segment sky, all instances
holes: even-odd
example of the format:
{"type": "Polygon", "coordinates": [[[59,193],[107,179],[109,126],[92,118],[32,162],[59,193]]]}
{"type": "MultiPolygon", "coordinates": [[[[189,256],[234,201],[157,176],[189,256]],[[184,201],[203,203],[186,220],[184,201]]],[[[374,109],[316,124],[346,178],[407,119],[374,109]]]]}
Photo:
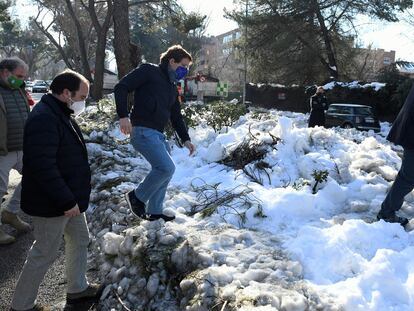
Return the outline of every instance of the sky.
{"type": "MultiPolygon", "coordinates": [[[[401,59],[409,61],[414,61],[414,27],[409,27],[402,22],[396,23],[386,23],[372,20],[368,18],[362,17],[358,19],[357,25],[360,30],[360,40],[365,47],[372,43],[374,48],[382,48],[386,50],[396,50],[396,59],[401,59]]],[[[210,21],[207,28],[207,33],[211,35],[218,35],[237,28],[237,24],[233,21],[229,20],[224,17],[224,8],[230,10],[234,7],[233,0],[210,1],[184,0],[179,0],[186,11],[198,11],[209,16],[210,21]]]]}
{"type": "MultiPolygon", "coordinates": [[[[374,48],[382,48],[386,50],[396,50],[396,60],[400,59],[408,61],[414,61],[414,27],[409,27],[402,22],[394,23],[387,23],[370,20],[369,18],[361,17],[358,21],[357,25],[360,32],[360,40],[364,47],[372,44],[374,48]]],[[[178,0],[182,5],[186,11],[194,11],[199,12],[208,16],[209,21],[206,33],[215,36],[237,28],[237,24],[233,21],[229,20],[224,17],[224,8],[231,10],[235,6],[232,0],[216,0],[212,1],[204,0],[178,0]]],[[[29,0],[16,0],[18,6],[14,13],[18,16],[26,19],[37,11],[28,4],[29,0]]]]}

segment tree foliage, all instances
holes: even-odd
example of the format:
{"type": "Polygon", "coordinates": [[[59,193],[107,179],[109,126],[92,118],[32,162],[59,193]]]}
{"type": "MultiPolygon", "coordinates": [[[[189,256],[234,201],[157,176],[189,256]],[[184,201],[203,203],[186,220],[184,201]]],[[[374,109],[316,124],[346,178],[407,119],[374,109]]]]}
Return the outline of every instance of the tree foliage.
{"type": "Polygon", "coordinates": [[[24,60],[29,65],[29,77],[33,76],[42,66],[46,64],[45,59],[50,59],[50,57],[53,53],[42,34],[38,30],[32,22],[29,22],[23,29],[18,19],[11,19],[9,11],[14,4],[10,1],[0,1],[0,51],[3,57],[17,56],[24,60]]]}
{"type": "Polygon", "coordinates": [[[170,45],[177,44],[182,44],[196,59],[201,47],[204,33],[207,21],[207,17],[199,13],[195,12],[186,13],[176,1],[168,1],[168,5],[165,3],[152,3],[148,5],[142,6],[131,7],[130,17],[131,27],[131,40],[140,47],[142,54],[148,62],[158,63],[160,54],[166,50],[170,45]]]}
{"type": "Polygon", "coordinates": [[[53,0],[34,0],[38,5],[38,14],[33,20],[36,25],[60,55],[67,67],[81,72],[88,80],[92,82],[92,88],[91,93],[93,98],[100,99],[103,95],[103,83],[105,59],[108,42],[107,38],[112,22],[112,0],[101,1],[97,0],[67,0],[63,1],[53,0]],[[50,21],[45,24],[46,20],[50,21]]]}
{"type": "Polygon", "coordinates": [[[331,78],[336,79],[346,77],[352,64],[353,48],[357,32],[354,22],[357,15],[362,14],[388,21],[398,21],[397,13],[413,6],[411,0],[389,1],[355,0],[313,0],[309,1],[301,0],[265,0],[249,1],[248,16],[245,15],[244,5],[247,0],[240,0],[240,9],[228,13],[229,16],[243,26],[247,26],[247,46],[251,60],[253,77],[257,80],[276,80],[285,83],[313,83],[317,81],[325,81],[331,78]]]}

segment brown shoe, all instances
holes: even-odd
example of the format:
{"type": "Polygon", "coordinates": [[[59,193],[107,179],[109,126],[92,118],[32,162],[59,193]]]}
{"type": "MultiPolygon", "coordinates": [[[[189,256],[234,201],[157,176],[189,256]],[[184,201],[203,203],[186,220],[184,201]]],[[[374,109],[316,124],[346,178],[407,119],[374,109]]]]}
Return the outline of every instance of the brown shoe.
{"type": "Polygon", "coordinates": [[[13,243],[15,242],[15,238],[12,236],[11,236],[0,229],[0,245],[4,245],[13,243]]]}
{"type": "Polygon", "coordinates": [[[31,230],[32,229],[30,225],[19,218],[17,215],[6,210],[3,210],[1,217],[1,220],[3,224],[8,224],[10,225],[20,232],[27,232],[31,230]]]}
{"type": "MultiPolygon", "coordinates": [[[[51,307],[49,307],[43,306],[39,304],[35,304],[35,306],[34,307],[30,309],[24,310],[22,311],[50,311],[52,310],[51,307]]],[[[12,308],[10,308],[10,311],[19,311],[12,308]]]]}
{"type": "Polygon", "coordinates": [[[104,287],[103,285],[95,284],[89,284],[88,288],[83,291],[79,293],[67,293],[66,299],[66,303],[69,304],[76,304],[84,301],[99,300],[99,299],[102,294],[104,287]]]}

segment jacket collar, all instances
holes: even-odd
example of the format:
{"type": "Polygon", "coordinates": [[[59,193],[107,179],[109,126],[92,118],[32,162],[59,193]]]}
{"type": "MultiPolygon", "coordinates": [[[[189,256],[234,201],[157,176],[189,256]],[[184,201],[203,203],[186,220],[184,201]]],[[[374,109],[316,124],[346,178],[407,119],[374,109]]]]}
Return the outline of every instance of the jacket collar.
{"type": "Polygon", "coordinates": [[[168,63],[161,63],[158,65],[162,72],[165,78],[172,84],[176,84],[176,81],[171,81],[171,79],[169,75],[169,72],[168,63]]]}
{"type": "Polygon", "coordinates": [[[86,146],[80,131],[75,121],[71,119],[70,115],[73,111],[67,107],[65,103],[61,101],[49,93],[42,96],[41,101],[47,105],[51,109],[53,113],[57,115],[69,129],[71,133],[75,136],[84,148],[86,151],[86,146]],[[78,128],[79,132],[75,129],[78,128]]]}
{"type": "Polygon", "coordinates": [[[62,104],[65,104],[59,100],[51,94],[49,93],[42,96],[41,101],[48,105],[55,114],[67,120],[70,118],[70,113],[68,116],[68,114],[64,112],[64,108],[62,108],[62,104]]]}

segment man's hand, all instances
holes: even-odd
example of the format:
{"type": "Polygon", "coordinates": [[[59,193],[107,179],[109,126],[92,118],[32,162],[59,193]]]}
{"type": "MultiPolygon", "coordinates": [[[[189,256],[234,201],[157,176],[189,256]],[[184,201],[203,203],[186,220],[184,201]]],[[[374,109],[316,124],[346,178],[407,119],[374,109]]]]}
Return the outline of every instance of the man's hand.
{"type": "Polygon", "coordinates": [[[192,142],[188,140],[188,142],[187,140],[184,144],[184,146],[190,151],[189,156],[193,155],[196,150],[196,147],[191,143],[192,142]]]}
{"type": "Polygon", "coordinates": [[[119,120],[120,124],[120,129],[123,134],[128,135],[132,132],[132,126],[129,118],[127,117],[123,118],[122,118],[119,120]]]}
{"type": "Polygon", "coordinates": [[[76,204],[73,208],[64,212],[65,216],[70,217],[72,217],[80,215],[80,212],[78,204],[76,204]]]}

